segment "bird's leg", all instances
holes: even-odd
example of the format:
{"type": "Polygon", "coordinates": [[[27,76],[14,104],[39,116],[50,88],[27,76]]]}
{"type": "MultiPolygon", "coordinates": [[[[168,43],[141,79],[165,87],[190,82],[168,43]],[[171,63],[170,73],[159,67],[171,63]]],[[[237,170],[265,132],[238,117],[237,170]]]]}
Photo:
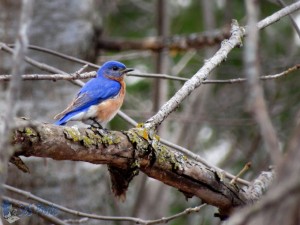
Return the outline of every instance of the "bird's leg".
{"type": "Polygon", "coordinates": [[[91,127],[91,130],[99,132],[99,134],[103,136],[106,135],[107,135],[108,131],[105,127],[104,129],[103,126],[94,118],[89,119],[92,121],[91,125],[90,129],[91,127]]]}
{"type": "Polygon", "coordinates": [[[91,128],[102,129],[103,129],[102,125],[94,118],[89,119],[92,121],[91,126],[91,128]]]}

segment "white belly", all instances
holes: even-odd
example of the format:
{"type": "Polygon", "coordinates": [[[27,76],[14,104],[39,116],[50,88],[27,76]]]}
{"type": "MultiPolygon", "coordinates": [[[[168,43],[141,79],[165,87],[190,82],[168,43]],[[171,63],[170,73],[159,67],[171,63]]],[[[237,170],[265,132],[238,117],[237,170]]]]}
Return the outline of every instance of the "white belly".
{"type": "Polygon", "coordinates": [[[82,121],[87,120],[91,118],[95,118],[97,114],[97,106],[91,106],[87,111],[83,112],[81,112],[77,114],[70,118],[70,121],[80,121],[80,120],[82,121]]]}

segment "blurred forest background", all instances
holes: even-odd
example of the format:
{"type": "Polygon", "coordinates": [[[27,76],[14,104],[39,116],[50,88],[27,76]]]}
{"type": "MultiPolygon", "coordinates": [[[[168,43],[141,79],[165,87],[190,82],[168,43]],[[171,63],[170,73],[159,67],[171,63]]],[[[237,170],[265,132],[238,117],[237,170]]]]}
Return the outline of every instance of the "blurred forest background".
{"type": "MultiPolygon", "coordinates": [[[[211,41],[199,46],[181,50],[162,48],[156,50],[128,45],[127,41],[145,42],[161,37],[179,36],[184,37],[196,37],[204,32],[209,36],[220,34],[220,39],[228,32],[232,18],[238,20],[241,26],[246,24],[245,2],[238,0],[158,0],[154,1],[138,0],[121,1],[117,0],[36,0],[31,24],[28,35],[30,44],[40,46],[101,65],[105,61],[113,59],[118,60],[135,69],[134,73],[162,73],[189,79],[216,51],[220,45],[220,41],[211,41]],[[119,48],[111,48],[108,42],[123,41],[119,48]]],[[[245,83],[225,84],[205,84],[186,99],[182,105],[164,122],[159,131],[161,137],[187,148],[205,158],[211,163],[235,174],[248,162],[252,163],[251,169],[243,178],[250,180],[257,176],[261,170],[267,170],[270,165],[270,157],[265,151],[258,127],[247,108],[247,87],[245,83]]],[[[60,161],[32,158],[23,159],[30,169],[31,174],[24,174],[10,164],[7,183],[33,193],[46,199],[73,209],[102,215],[133,216],[148,219],[160,218],[200,204],[201,200],[194,197],[186,201],[184,195],[176,190],[148,177],[141,173],[131,184],[124,203],[119,202],[112,196],[106,166],[96,165],[82,162],[60,161]]],[[[24,81],[22,93],[22,106],[17,115],[52,124],[54,115],[62,110],[71,100],[79,88],[68,81],[24,81]]],[[[290,21],[287,17],[260,32],[259,52],[261,69],[261,75],[276,74],[299,63],[299,40],[290,21]]],[[[127,93],[122,111],[138,122],[144,122],[158,111],[159,107],[165,102],[183,85],[182,81],[127,76],[127,93]]],[[[270,115],[279,137],[280,143],[284,147],[293,127],[297,111],[300,107],[300,92],[298,71],[281,78],[262,82],[270,115]]],[[[19,0],[0,0],[0,41],[9,44],[14,43],[18,29],[21,4],[19,0]]],[[[233,50],[225,61],[208,78],[221,80],[244,77],[243,48],[233,50]]],[[[27,55],[36,60],[60,69],[68,73],[73,73],[84,65],[45,52],[30,49],[27,55]]],[[[168,224],[220,224],[219,219],[212,217],[216,210],[212,207],[207,207],[199,213],[183,217],[173,221],[168,224]]],[[[262,19],[282,8],[277,1],[260,1],[260,18],[262,19]]],[[[11,55],[1,50],[0,55],[0,74],[9,74],[11,69],[11,55]]],[[[127,130],[132,126],[118,116],[108,125],[111,130],[127,130]]],[[[14,224],[42,224],[43,220],[34,215],[29,217],[24,217],[14,224]]],[[[26,74],[36,73],[41,74],[46,73],[26,63],[26,74]]],[[[5,107],[3,102],[7,83],[0,83],[4,91],[0,92],[0,108],[5,107]]],[[[125,222],[103,222],[103,224],[129,224],[125,222]]],[[[99,224],[99,221],[88,220],[87,224],[99,224]]],[[[295,13],[294,20],[300,19],[295,13]]],[[[286,0],[286,5],[294,2],[286,0]]]]}

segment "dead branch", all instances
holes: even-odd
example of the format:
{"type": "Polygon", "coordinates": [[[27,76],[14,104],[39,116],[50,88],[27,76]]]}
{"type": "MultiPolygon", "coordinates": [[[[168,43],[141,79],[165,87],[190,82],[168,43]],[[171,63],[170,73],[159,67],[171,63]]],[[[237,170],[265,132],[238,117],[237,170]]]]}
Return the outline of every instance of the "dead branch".
{"type": "Polygon", "coordinates": [[[207,32],[191,34],[185,36],[181,35],[170,36],[166,38],[158,37],[148,37],[148,38],[132,40],[128,39],[112,39],[111,37],[107,39],[103,38],[99,40],[98,45],[101,50],[119,51],[130,50],[146,50],[159,51],[162,49],[168,49],[172,51],[185,51],[191,49],[200,49],[204,47],[217,45],[221,43],[221,41],[229,37],[230,33],[227,26],[225,29],[207,32]]]}
{"type": "Polygon", "coordinates": [[[122,169],[130,169],[134,170],[138,169],[147,175],[177,189],[182,192],[188,197],[197,196],[207,203],[215,206],[219,208],[221,214],[226,216],[231,212],[233,208],[246,204],[244,193],[241,189],[236,186],[230,185],[228,181],[222,180],[219,173],[209,168],[198,162],[189,159],[181,153],[171,151],[161,144],[158,136],[149,134],[145,128],[134,128],[124,132],[111,131],[104,135],[100,135],[97,131],[74,127],[65,127],[55,126],[51,124],[36,123],[31,127],[23,127],[24,119],[16,119],[16,123],[22,128],[15,129],[13,139],[13,145],[19,146],[19,150],[15,151],[15,156],[37,157],[50,158],[57,160],[63,160],[84,161],[96,164],[105,164],[122,169]]]}

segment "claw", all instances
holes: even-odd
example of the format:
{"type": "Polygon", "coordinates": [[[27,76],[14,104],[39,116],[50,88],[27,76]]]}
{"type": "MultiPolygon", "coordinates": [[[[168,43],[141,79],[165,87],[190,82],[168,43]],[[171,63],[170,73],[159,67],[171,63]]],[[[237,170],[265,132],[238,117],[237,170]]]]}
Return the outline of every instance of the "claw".
{"type": "Polygon", "coordinates": [[[109,131],[108,133],[108,129],[104,128],[100,129],[97,129],[97,130],[101,136],[103,136],[108,135],[109,131]]]}
{"type": "Polygon", "coordinates": [[[91,127],[91,128],[102,129],[103,129],[102,125],[94,118],[90,118],[88,122],[89,125],[90,123],[91,127]]]}

